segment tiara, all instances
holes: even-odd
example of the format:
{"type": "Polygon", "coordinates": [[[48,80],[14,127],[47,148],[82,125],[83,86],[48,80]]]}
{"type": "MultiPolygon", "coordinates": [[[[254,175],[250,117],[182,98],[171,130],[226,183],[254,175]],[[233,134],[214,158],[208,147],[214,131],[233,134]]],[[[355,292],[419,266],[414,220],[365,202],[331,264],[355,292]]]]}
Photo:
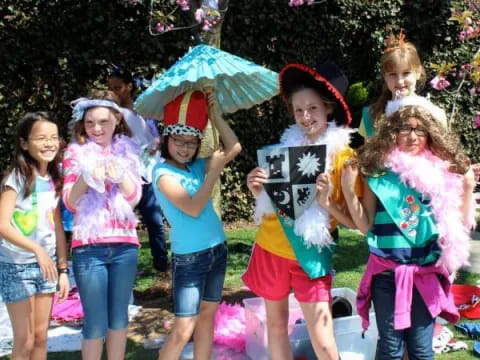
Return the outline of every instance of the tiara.
{"type": "Polygon", "coordinates": [[[405,45],[406,41],[405,40],[405,34],[403,33],[403,29],[401,29],[399,34],[397,35],[393,34],[393,33],[389,35],[385,38],[385,46],[386,44],[385,52],[390,52],[396,49],[401,48],[405,45]]]}

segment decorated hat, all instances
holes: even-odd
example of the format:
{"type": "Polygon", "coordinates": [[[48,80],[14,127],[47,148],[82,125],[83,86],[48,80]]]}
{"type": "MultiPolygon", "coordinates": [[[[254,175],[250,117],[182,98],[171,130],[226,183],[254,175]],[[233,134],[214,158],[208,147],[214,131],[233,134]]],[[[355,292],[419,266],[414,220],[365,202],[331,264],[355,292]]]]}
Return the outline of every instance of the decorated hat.
{"type": "Polygon", "coordinates": [[[444,127],[448,129],[447,119],[445,111],[441,108],[434,104],[426,98],[415,94],[399,98],[394,100],[388,101],[385,111],[385,115],[388,117],[392,116],[393,114],[401,108],[407,106],[416,106],[421,107],[430,112],[431,116],[444,127]]]}
{"type": "Polygon", "coordinates": [[[164,107],[164,126],[163,135],[193,135],[202,138],[202,132],[205,128],[208,120],[208,107],[207,100],[203,92],[196,90],[191,90],[180,95],[164,107]]]}
{"type": "Polygon", "coordinates": [[[283,98],[290,110],[289,98],[294,90],[298,89],[299,86],[304,86],[316,89],[322,96],[333,102],[337,105],[332,115],[338,125],[343,125],[347,127],[350,123],[352,119],[349,108],[344,98],[349,83],[347,78],[340,68],[332,62],[328,62],[316,67],[312,67],[302,64],[288,64],[282,69],[279,75],[280,91],[283,98]]]}

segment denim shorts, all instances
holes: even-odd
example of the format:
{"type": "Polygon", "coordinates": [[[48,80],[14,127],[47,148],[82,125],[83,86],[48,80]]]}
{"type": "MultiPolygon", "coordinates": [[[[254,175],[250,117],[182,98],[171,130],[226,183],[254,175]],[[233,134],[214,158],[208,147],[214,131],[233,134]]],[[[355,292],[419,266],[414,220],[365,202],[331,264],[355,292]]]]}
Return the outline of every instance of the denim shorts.
{"type": "Polygon", "coordinates": [[[120,330],[128,327],[128,306],[136,275],[138,247],[134,245],[122,243],[118,244],[96,244],[73,248],[73,261],[74,275],[84,310],[84,321],[82,331],[83,337],[88,340],[106,337],[107,330],[120,330]]]}
{"type": "Polygon", "coordinates": [[[12,303],[21,301],[37,294],[46,294],[56,292],[57,286],[57,282],[50,282],[43,280],[42,274],[39,265],[36,263],[22,264],[4,263],[0,263],[0,295],[5,303],[12,303]]]}
{"type": "Polygon", "coordinates": [[[191,317],[199,314],[200,306],[200,301],[219,302],[221,299],[225,276],[228,251],[225,242],[211,248],[194,253],[184,254],[172,254],[173,292],[174,312],[176,317],[191,317]]]}

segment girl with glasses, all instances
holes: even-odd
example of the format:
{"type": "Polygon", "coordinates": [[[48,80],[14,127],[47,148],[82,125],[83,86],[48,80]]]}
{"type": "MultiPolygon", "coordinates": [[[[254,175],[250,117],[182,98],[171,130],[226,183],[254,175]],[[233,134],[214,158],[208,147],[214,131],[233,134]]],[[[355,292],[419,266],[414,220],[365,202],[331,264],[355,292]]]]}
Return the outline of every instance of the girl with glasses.
{"type": "Polygon", "coordinates": [[[363,328],[368,328],[368,311],[372,300],[374,305],[379,336],[376,360],[401,360],[406,350],[410,359],[434,359],[432,344],[435,318],[439,316],[454,323],[460,318],[451,293],[452,280],[459,269],[468,263],[470,230],[474,223],[473,190],[475,182],[470,163],[460,146],[458,139],[440,124],[430,110],[435,108],[424,107],[423,100],[419,104],[400,106],[401,102],[392,105],[392,113],[379,126],[376,134],[358,151],[358,161],[345,166],[342,178],[342,189],[350,212],[357,227],[366,235],[370,254],[366,269],[357,294],[357,306],[359,314],[363,317],[363,328]],[[363,197],[359,198],[354,191],[354,184],[358,176],[365,177],[363,197]]]}
{"type": "Polygon", "coordinates": [[[205,93],[198,91],[188,91],[167,104],[164,111],[164,127],[161,152],[166,162],[157,164],[153,171],[156,197],[171,227],[170,237],[172,250],[172,273],[175,322],[170,334],[159,353],[159,360],[179,359],[183,348],[193,335],[194,339],[194,359],[210,359],[213,341],[214,318],[222,293],[226,269],[227,251],[223,226],[213,207],[211,196],[213,188],[225,166],[239,154],[241,146],[235,134],[216,109],[216,101],[214,97],[213,89],[204,89],[205,93]],[[209,113],[210,119],[217,129],[224,147],[216,151],[207,159],[197,157],[201,143],[202,133],[207,123],[209,113]]]}

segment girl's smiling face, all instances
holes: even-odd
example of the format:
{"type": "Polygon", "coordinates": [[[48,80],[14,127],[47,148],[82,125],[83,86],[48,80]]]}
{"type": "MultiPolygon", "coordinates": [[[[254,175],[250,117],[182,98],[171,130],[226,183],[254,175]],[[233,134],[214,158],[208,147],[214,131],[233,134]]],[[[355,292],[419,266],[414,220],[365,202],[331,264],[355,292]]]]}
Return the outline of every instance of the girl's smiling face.
{"type": "Polygon", "coordinates": [[[200,142],[198,137],[191,135],[170,135],[168,138],[168,151],[173,161],[183,167],[186,164],[190,162],[193,158],[196,152],[200,142]]]}
{"type": "Polygon", "coordinates": [[[383,76],[388,89],[389,89],[392,94],[392,98],[401,97],[411,95],[415,92],[415,88],[416,84],[420,77],[420,73],[411,68],[408,64],[399,64],[394,68],[389,71],[386,71],[383,76]]]}
{"type": "Polygon", "coordinates": [[[111,109],[104,107],[95,107],[87,110],[84,117],[84,123],[85,131],[88,137],[97,144],[104,147],[108,146],[111,144],[115,129],[119,122],[111,109]]]}
{"type": "Polygon", "coordinates": [[[30,133],[27,139],[21,139],[22,148],[27,151],[30,155],[38,164],[40,169],[46,169],[47,165],[55,158],[59,150],[60,142],[58,128],[54,122],[40,120],[35,122],[31,129],[30,133]]]}
{"type": "Polygon", "coordinates": [[[292,108],[296,124],[304,131],[309,140],[314,141],[327,129],[327,121],[328,115],[332,113],[333,107],[326,104],[320,95],[314,90],[309,88],[305,88],[294,92],[291,98],[292,108]]]}

